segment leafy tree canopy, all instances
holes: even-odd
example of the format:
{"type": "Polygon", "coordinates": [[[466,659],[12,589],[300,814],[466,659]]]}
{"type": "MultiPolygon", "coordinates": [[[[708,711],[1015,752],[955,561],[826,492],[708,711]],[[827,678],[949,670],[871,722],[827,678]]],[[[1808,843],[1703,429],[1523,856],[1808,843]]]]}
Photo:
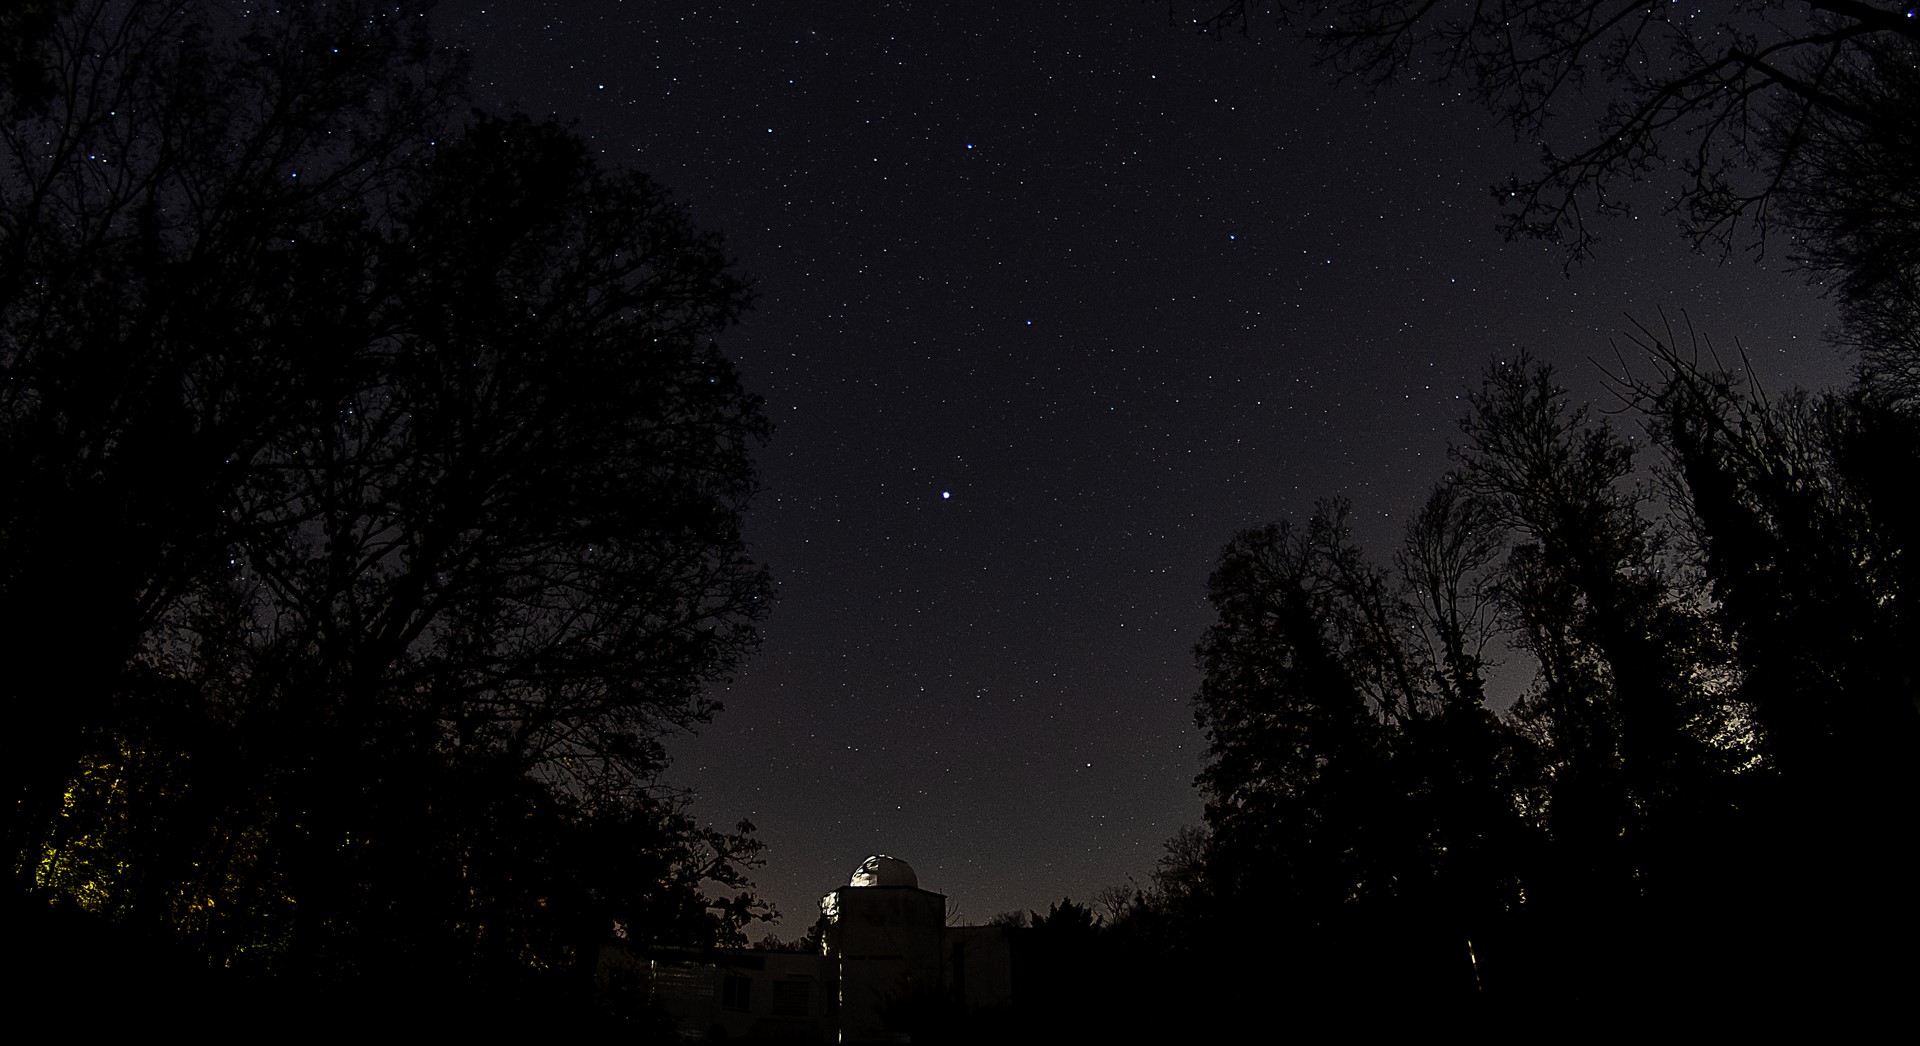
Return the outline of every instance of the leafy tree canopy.
{"type": "Polygon", "coordinates": [[[767,574],[744,553],[739,516],[755,485],[750,454],[769,426],[714,341],[750,299],[721,249],[644,176],[601,169],[571,131],[521,118],[462,113],[463,58],[432,43],[420,6],[347,2],[268,9],[201,3],[83,3],[60,15],[25,58],[57,88],[31,97],[12,71],[0,169],[0,628],[20,654],[7,681],[8,850],[19,885],[125,922],[164,927],[211,964],[357,974],[423,951],[460,963],[559,969],[619,924],[628,935],[708,943],[763,911],[744,888],[751,836],[700,829],[660,784],[666,733],[704,723],[717,708],[705,695],[751,650],[771,593],[767,574]]]}

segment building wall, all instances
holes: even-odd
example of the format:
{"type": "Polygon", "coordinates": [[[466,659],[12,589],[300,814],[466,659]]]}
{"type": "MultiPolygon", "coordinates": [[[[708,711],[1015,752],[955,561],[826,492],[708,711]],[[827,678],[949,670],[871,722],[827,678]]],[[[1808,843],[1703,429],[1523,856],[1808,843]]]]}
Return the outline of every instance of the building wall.
{"type": "Polygon", "coordinates": [[[830,1042],[834,1037],[832,961],[812,954],[738,950],[686,951],[661,949],[639,956],[623,948],[603,949],[598,977],[602,991],[631,996],[634,992],[671,1017],[680,1036],[697,1041],[718,1032],[730,1039],[775,1039],[830,1042]]]}
{"type": "Polygon", "coordinates": [[[879,1041],[888,1038],[903,1010],[939,1000],[943,987],[944,896],[910,887],[844,887],[822,901],[828,916],[825,941],[828,954],[836,962],[839,984],[839,1022],[844,1042],[879,1041]]]}
{"type": "Polygon", "coordinates": [[[613,998],[641,998],[672,1016],[681,1035],[695,1040],[719,1033],[733,1039],[782,1038],[849,1043],[896,1042],[900,1033],[1011,1006],[1014,1001],[1013,930],[1002,926],[947,927],[945,896],[910,886],[847,886],[823,897],[823,955],[762,951],[693,951],[658,949],[638,954],[613,945],[602,952],[601,990],[613,998]]]}
{"type": "Polygon", "coordinates": [[[949,996],[963,1012],[1009,1008],[1013,1002],[1012,928],[1003,926],[946,927],[945,939],[946,953],[945,979],[949,996]]]}

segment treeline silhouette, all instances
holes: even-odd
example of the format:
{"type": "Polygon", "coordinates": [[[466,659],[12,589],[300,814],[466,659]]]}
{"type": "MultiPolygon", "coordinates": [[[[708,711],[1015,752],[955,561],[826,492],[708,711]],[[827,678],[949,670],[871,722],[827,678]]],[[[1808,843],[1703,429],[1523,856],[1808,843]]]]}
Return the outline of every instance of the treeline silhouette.
{"type": "Polygon", "coordinates": [[[1599,422],[1534,358],[1496,359],[1472,396],[1452,458],[1397,548],[1379,557],[1356,546],[1346,503],[1233,536],[1208,584],[1216,620],[1197,648],[1205,823],[1174,838],[1152,882],[1095,926],[1083,954],[1113,1004],[1085,1009],[1074,1028],[1115,1037],[1214,1034],[1253,1022],[1345,1032],[1371,1027],[1430,1032],[1464,1017],[1477,1029],[1555,1036],[1681,1014],[1724,1032],[1794,1014],[1837,1026],[1904,1001],[1915,974],[1912,803],[1920,777],[1919,540],[1912,485],[1920,474],[1920,223],[1911,201],[1920,168],[1919,33],[1909,11],[1786,0],[1711,16],[1684,6],[1403,4],[1354,0],[1322,5],[1236,1],[1197,9],[1202,29],[1249,32],[1269,13],[1314,41],[1333,68],[1378,85],[1412,73],[1469,91],[1524,137],[1543,142],[1566,131],[1565,105],[1597,115],[1590,135],[1497,190],[1510,233],[1560,242],[1577,261],[1596,247],[1599,216],[1626,212],[1624,186],[1669,170],[1672,205],[1697,247],[1788,247],[1796,264],[1834,297],[1858,372],[1844,391],[1767,393],[1736,355],[1723,358],[1689,328],[1634,329],[1609,368],[1620,428],[1599,422]]]}
{"type": "Polygon", "coordinates": [[[662,735],[711,716],[704,692],[747,654],[771,593],[766,573],[746,557],[738,530],[766,420],[713,342],[749,299],[720,249],[644,177],[601,170],[565,128],[463,110],[464,59],[431,41],[420,4],[342,2],[277,8],[82,0],[7,7],[0,78],[0,634],[6,645],[5,836],[13,951],[31,967],[27,989],[111,998],[322,996],[485,997],[486,1008],[438,1010],[435,1020],[495,1022],[516,993],[580,992],[610,931],[640,943],[725,944],[764,909],[745,886],[758,847],[749,833],[700,828],[659,780],[662,735]]]}
{"type": "Polygon", "coordinates": [[[1914,670],[1917,521],[1908,489],[1920,472],[1920,417],[1871,388],[1767,398],[1751,383],[1703,365],[1705,347],[1639,334],[1653,368],[1618,383],[1648,439],[1631,440],[1572,401],[1546,365],[1526,357],[1494,363],[1471,402],[1452,461],[1391,556],[1375,560],[1354,543],[1346,504],[1326,501],[1304,525],[1276,524],[1235,534],[1209,583],[1216,620],[1199,645],[1198,721],[1208,736],[1204,822],[1171,840],[1150,884],[1101,896],[1098,912],[1066,900],[1016,934],[1015,1011],[966,1033],[1037,1039],[1237,1036],[1248,1027],[1341,1033],[1445,1027],[1577,1035],[1627,1022],[1701,1020],[1725,1030],[1803,1015],[1842,1025],[1905,1000],[1915,963],[1903,945],[1920,925],[1912,890],[1910,808],[1920,770],[1920,693],[1914,670]]]}
{"type": "Polygon", "coordinates": [[[1202,780],[1209,834],[1185,902],[1232,938],[1244,932],[1250,901],[1277,915],[1257,937],[1303,944],[1287,977],[1327,998],[1364,996],[1367,971],[1421,971],[1402,992],[1592,1006],[1717,1005],[1889,993],[1908,971],[1876,943],[1914,925],[1911,895],[1892,886],[1910,844],[1900,826],[1920,740],[1912,662],[1911,565],[1902,561],[1916,524],[1898,499],[1920,455],[1915,419],[1860,392],[1768,401],[1654,343],[1665,376],[1637,386],[1665,484],[1636,475],[1628,441],[1570,404],[1547,367],[1524,358],[1495,366],[1472,401],[1453,470],[1438,483],[1388,566],[1373,564],[1351,542],[1343,505],[1328,504],[1303,528],[1278,525],[1237,535],[1209,584],[1218,619],[1198,649],[1204,678],[1196,709],[1211,749],[1202,780]],[[1489,664],[1498,658],[1512,703],[1495,702],[1489,664]]]}
{"type": "Polygon", "coordinates": [[[1917,966],[1903,944],[1917,927],[1908,811],[1920,771],[1915,482],[1920,470],[1920,220],[1910,203],[1920,150],[1912,12],[1785,1],[1708,17],[1694,8],[1537,5],[1233,2],[1192,10],[1202,31],[1252,33],[1267,15],[1316,44],[1330,67],[1378,86],[1405,76],[1437,79],[1477,97],[1520,135],[1542,143],[1567,132],[1567,108],[1595,114],[1591,134],[1496,190],[1510,234],[1560,242],[1577,262],[1599,243],[1597,217],[1627,212],[1625,186],[1669,170],[1672,205],[1696,246],[1761,250],[1786,239],[1794,262],[1834,296],[1859,370],[1845,391],[1772,394],[1688,327],[1632,330],[1608,375],[1624,429],[1599,422],[1534,358],[1496,359],[1473,394],[1452,459],[1394,551],[1374,557],[1355,543],[1346,502],[1232,537],[1208,585],[1216,620],[1197,648],[1205,823],[1173,838],[1152,882],[1096,922],[1083,955],[1113,1005],[1083,1009],[1076,1030],[1114,1036],[1216,1034],[1249,1021],[1344,1032],[1371,1026],[1435,1029],[1456,1016],[1516,1032],[1573,1034],[1615,1021],[1680,1012],[1729,1025],[1796,1013],[1835,1021],[1903,999],[1917,966]]]}
{"type": "MultiPolygon", "coordinates": [[[[1697,246],[1790,241],[1795,261],[1835,297],[1859,371],[1845,391],[1773,394],[1688,328],[1631,331],[1609,376],[1632,438],[1573,403],[1547,366],[1525,356],[1494,362],[1471,401],[1452,460],[1395,551],[1377,560],[1354,544],[1345,503],[1325,502],[1304,525],[1281,523],[1234,536],[1209,583],[1216,621],[1199,646],[1198,722],[1208,735],[1204,829],[1180,836],[1132,918],[1172,934],[1156,946],[1273,986],[1296,1012],[1339,1021],[1395,1020],[1436,1006],[1594,1021],[1671,1006],[1724,1018],[1893,1004],[1916,969],[1902,942],[1916,930],[1909,809],[1920,769],[1915,477],[1920,475],[1920,221],[1910,203],[1920,152],[1913,13],[1785,2],[1707,19],[1686,8],[1651,8],[1617,19],[1593,2],[1503,9],[1348,0],[1314,9],[1305,29],[1334,67],[1376,82],[1424,71],[1474,93],[1519,133],[1544,142],[1572,93],[1607,96],[1592,135],[1499,191],[1511,233],[1555,239],[1581,258],[1596,244],[1593,215],[1624,212],[1621,186],[1673,168],[1673,204],[1697,246]]],[[[1203,25],[1251,29],[1256,13],[1299,5],[1231,3],[1203,25]]]]}

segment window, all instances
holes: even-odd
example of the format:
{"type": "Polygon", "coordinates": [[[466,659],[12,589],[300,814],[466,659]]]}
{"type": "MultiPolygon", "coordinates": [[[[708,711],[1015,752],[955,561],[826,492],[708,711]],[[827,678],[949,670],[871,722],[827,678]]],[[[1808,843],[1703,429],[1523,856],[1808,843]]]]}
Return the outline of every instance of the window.
{"type": "Polygon", "coordinates": [[[737,1012],[747,1012],[750,1008],[752,981],[749,977],[729,975],[724,978],[722,989],[722,1003],[724,1009],[737,1012]]]}
{"type": "Polygon", "coordinates": [[[805,1017],[809,1015],[809,999],[810,987],[809,982],[804,980],[787,980],[775,982],[772,986],[771,1011],[774,1016],[791,1017],[805,1017]]]}

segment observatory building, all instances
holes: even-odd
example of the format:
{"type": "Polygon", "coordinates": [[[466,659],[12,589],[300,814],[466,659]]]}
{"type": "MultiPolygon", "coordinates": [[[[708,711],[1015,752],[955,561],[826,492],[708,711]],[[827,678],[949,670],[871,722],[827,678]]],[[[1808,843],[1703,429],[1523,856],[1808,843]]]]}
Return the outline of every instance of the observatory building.
{"type": "Polygon", "coordinates": [[[945,896],[921,888],[916,873],[905,861],[883,854],[865,858],[842,886],[822,897],[818,954],[754,950],[699,951],[656,949],[640,955],[618,948],[603,953],[600,972],[601,990],[630,998],[641,992],[649,1003],[671,1015],[683,1036],[753,1040],[775,1038],[851,1043],[899,1041],[915,1027],[1008,1008],[1013,1004],[1013,930],[1006,926],[947,926],[945,896]]]}
{"type": "Polygon", "coordinates": [[[902,1021],[944,1008],[962,1013],[1009,1006],[1012,1000],[1011,946],[1008,928],[993,926],[947,926],[945,896],[921,889],[915,871],[902,859],[877,854],[863,861],[846,884],[821,900],[823,951],[837,985],[838,1022],[842,1041],[881,1041],[897,1032],[902,1021]]]}

